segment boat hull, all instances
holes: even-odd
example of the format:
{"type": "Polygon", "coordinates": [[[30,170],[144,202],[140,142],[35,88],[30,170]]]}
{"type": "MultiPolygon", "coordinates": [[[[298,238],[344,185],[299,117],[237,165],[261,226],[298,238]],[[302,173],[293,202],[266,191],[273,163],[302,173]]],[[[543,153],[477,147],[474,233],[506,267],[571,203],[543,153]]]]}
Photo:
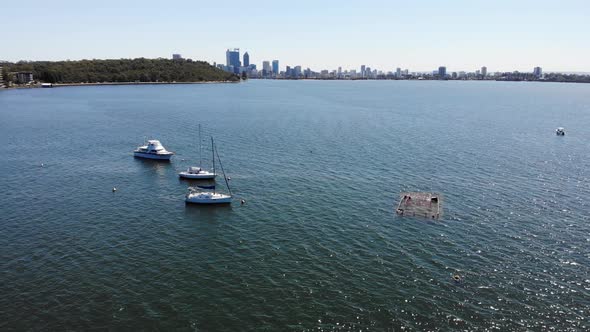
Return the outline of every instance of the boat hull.
{"type": "Polygon", "coordinates": [[[231,196],[224,195],[220,195],[220,197],[200,197],[197,195],[193,196],[187,196],[185,200],[186,203],[197,204],[209,205],[214,204],[230,204],[232,200],[231,196]]]}
{"type": "Polygon", "coordinates": [[[214,174],[194,174],[186,172],[180,172],[179,175],[179,177],[187,179],[214,179],[216,175],[214,174]]]}
{"type": "Polygon", "coordinates": [[[169,161],[171,158],[173,154],[154,154],[138,152],[134,152],[134,157],[147,159],[158,160],[162,160],[169,161]]]}

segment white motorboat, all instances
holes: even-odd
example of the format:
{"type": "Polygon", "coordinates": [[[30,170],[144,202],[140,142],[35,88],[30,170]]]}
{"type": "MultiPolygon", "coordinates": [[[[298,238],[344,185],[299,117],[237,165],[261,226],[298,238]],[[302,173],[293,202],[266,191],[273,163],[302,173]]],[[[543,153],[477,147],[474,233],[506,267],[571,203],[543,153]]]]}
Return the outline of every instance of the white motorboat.
{"type": "Polygon", "coordinates": [[[203,187],[199,188],[189,187],[188,192],[186,195],[185,200],[186,203],[204,204],[224,204],[231,203],[232,195],[228,180],[225,174],[223,167],[212,138],[211,139],[212,147],[214,158],[213,157],[214,174],[215,172],[215,155],[216,155],[223,173],[223,175],[229,194],[224,194],[216,192],[215,186],[212,187],[212,191],[203,189],[203,187]]]}
{"type": "MultiPolygon", "coordinates": [[[[202,154],[201,127],[199,123],[199,167],[193,166],[190,167],[185,171],[180,172],[179,175],[181,178],[192,179],[214,179],[216,175],[215,172],[210,172],[202,168],[202,154]]],[[[215,161],[215,156],[213,151],[213,164],[215,161]]]]}
{"type": "Polygon", "coordinates": [[[148,140],[146,145],[138,147],[134,152],[134,156],[136,157],[149,159],[162,160],[170,160],[170,159],[174,153],[165,149],[162,145],[159,140],[148,140]]]}
{"type": "Polygon", "coordinates": [[[562,127],[558,127],[556,130],[556,135],[560,136],[564,136],[565,134],[565,129],[562,127]]]}

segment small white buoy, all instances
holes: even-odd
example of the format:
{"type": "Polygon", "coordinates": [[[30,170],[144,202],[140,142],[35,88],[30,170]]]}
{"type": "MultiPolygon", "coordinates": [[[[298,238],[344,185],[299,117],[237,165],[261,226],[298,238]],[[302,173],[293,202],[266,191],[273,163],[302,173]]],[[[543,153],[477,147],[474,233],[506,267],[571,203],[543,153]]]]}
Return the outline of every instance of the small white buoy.
{"type": "Polygon", "coordinates": [[[115,187],[113,187],[112,192],[116,192],[117,190],[117,188],[115,187]]]}
{"type": "Polygon", "coordinates": [[[241,205],[244,205],[246,202],[243,198],[241,201],[241,205]]]}
{"type": "Polygon", "coordinates": [[[229,180],[227,181],[231,180],[231,177],[226,178],[229,180]]]}
{"type": "Polygon", "coordinates": [[[41,163],[41,167],[44,167],[44,163],[41,163]]]}

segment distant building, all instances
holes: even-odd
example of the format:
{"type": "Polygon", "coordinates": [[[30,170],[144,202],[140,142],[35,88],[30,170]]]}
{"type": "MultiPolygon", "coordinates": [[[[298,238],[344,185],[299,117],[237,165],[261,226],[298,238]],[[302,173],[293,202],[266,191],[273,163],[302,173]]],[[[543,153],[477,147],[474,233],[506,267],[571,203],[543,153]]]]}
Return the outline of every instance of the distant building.
{"type": "Polygon", "coordinates": [[[245,52],[243,56],[243,65],[244,67],[248,67],[250,64],[249,56],[248,52],[245,52]]]}
{"type": "Polygon", "coordinates": [[[483,66],[482,68],[481,66],[481,75],[485,78],[487,75],[487,67],[483,66]]]}
{"type": "Polygon", "coordinates": [[[438,69],[438,77],[441,79],[445,79],[446,77],[446,67],[444,66],[440,66],[438,69]]]}
{"type": "Polygon", "coordinates": [[[270,74],[272,70],[271,66],[269,61],[263,61],[262,75],[265,77],[269,75],[271,75],[270,74]]]}
{"type": "Polygon", "coordinates": [[[2,85],[4,81],[3,74],[3,68],[1,65],[0,68],[0,87],[2,87],[1,85],[2,85]]]}
{"type": "Polygon", "coordinates": [[[16,74],[16,79],[17,83],[21,84],[25,84],[33,81],[33,76],[32,72],[19,72],[17,73],[16,74]]]}
{"type": "Polygon", "coordinates": [[[278,75],[279,71],[279,60],[273,60],[272,63],[272,72],[275,74],[273,75],[278,75]]]}
{"type": "Polygon", "coordinates": [[[302,68],[301,66],[297,66],[293,68],[293,76],[297,78],[300,78],[298,77],[302,76],[302,68]]]}
{"type": "Polygon", "coordinates": [[[172,57],[173,60],[182,60],[182,58],[181,54],[173,54],[172,57]]]}
{"type": "Polygon", "coordinates": [[[542,73],[542,68],[540,67],[534,67],[533,74],[536,78],[541,78],[543,74],[542,73]]]}
{"type": "Polygon", "coordinates": [[[365,65],[361,65],[360,73],[362,77],[365,77],[366,66],[365,65]]]}
{"type": "Polygon", "coordinates": [[[231,67],[232,68],[231,72],[238,73],[239,73],[239,68],[241,67],[239,51],[239,48],[236,48],[232,49],[227,49],[226,54],[226,63],[227,67],[231,67]]]}
{"type": "Polygon", "coordinates": [[[395,76],[398,78],[400,78],[402,75],[401,68],[397,67],[399,68],[396,68],[396,72],[395,76]]]}

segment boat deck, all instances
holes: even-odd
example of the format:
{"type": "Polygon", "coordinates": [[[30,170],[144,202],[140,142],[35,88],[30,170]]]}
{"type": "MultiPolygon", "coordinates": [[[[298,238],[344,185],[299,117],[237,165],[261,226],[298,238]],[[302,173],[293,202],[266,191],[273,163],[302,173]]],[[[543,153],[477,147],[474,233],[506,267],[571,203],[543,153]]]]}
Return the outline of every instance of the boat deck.
{"type": "Polygon", "coordinates": [[[439,219],[442,215],[442,196],[436,193],[422,192],[404,192],[400,194],[400,200],[395,212],[401,216],[409,216],[422,217],[430,219],[439,219]]]}

